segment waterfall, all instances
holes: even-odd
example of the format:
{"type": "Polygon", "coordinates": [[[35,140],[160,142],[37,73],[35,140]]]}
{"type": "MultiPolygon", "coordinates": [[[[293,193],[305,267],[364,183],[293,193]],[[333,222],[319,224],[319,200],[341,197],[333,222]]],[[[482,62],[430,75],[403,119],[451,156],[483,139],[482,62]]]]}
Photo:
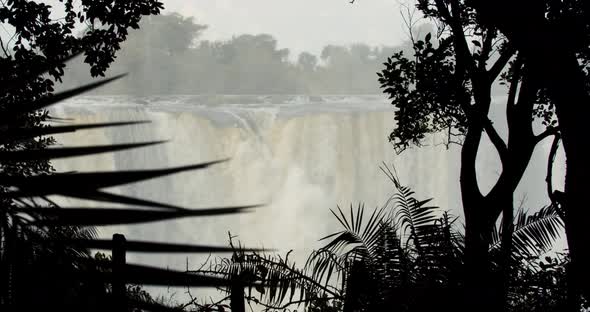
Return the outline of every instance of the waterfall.
{"type": "MultiPolygon", "coordinates": [[[[432,203],[455,214],[460,215],[458,146],[447,147],[434,141],[422,148],[413,148],[397,156],[387,138],[393,127],[393,109],[382,96],[337,96],[317,98],[295,97],[227,97],[226,103],[209,103],[207,97],[191,96],[133,98],[117,96],[78,97],[58,105],[50,113],[55,116],[73,119],[75,123],[152,120],[149,124],[85,131],[57,136],[58,143],[65,145],[111,144],[157,140],[170,140],[164,144],[122,152],[54,161],[57,171],[81,171],[147,169],[184,165],[227,158],[231,160],[203,170],[188,172],[117,188],[116,192],[196,209],[229,205],[266,204],[251,213],[207,218],[194,218],[121,227],[103,227],[100,234],[108,238],[115,232],[124,233],[128,239],[165,241],[182,243],[227,245],[229,231],[248,247],[276,248],[282,254],[293,248],[293,260],[302,265],[310,251],[321,246],[318,239],[339,229],[339,224],[329,211],[339,205],[344,208],[363,202],[368,210],[381,205],[394,193],[393,185],[378,167],[384,162],[395,167],[402,182],[415,190],[418,198],[434,198],[432,203]]],[[[129,261],[185,269],[187,257],[191,268],[199,267],[207,255],[180,255],[168,256],[130,255],[129,261]]],[[[485,143],[478,160],[482,177],[495,181],[494,174],[502,170],[495,155],[485,143]]],[[[524,186],[524,192],[534,204],[543,203],[543,196],[530,193],[544,193],[544,170],[536,174],[535,182],[524,186]]],[[[543,168],[545,154],[541,153],[536,169],[543,168]]]]}

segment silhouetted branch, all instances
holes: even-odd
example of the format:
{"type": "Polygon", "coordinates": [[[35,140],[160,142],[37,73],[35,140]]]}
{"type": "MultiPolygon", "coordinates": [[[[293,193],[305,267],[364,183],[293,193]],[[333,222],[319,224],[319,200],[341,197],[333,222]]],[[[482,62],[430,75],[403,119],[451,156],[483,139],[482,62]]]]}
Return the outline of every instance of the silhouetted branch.
{"type": "Polygon", "coordinates": [[[552,145],[550,151],[548,159],[547,170],[546,185],[547,183],[547,192],[550,199],[552,203],[556,207],[558,212],[562,218],[564,218],[562,210],[560,204],[560,200],[557,198],[556,193],[553,188],[552,181],[553,166],[556,155],[561,137],[559,133],[555,133],[552,145]]]}
{"type": "Polygon", "coordinates": [[[513,55],[515,54],[516,50],[512,45],[508,45],[508,47],[500,56],[496,62],[492,66],[488,72],[488,75],[491,81],[494,81],[502,71],[502,70],[508,62],[513,55]]]}
{"type": "Polygon", "coordinates": [[[496,31],[492,29],[488,29],[485,33],[485,35],[479,59],[479,68],[482,72],[486,70],[486,62],[489,58],[489,56],[492,50],[493,38],[494,40],[496,31]]]}
{"type": "Polygon", "coordinates": [[[516,94],[518,89],[518,85],[520,80],[520,74],[522,66],[522,57],[517,56],[516,60],[512,67],[514,68],[514,72],[511,80],[508,92],[507,105],[507,115],[509,119],[512,108],[516,103],[516,94]]]}
{"type": "Polygon", "coordinates": [[[560,139],[560,132],[558,127],[548,127],[545,131],[535,137],[536,143],[538,143],[545,139],[546,138],[553,135],[556,136],[557,141],[558,140],[560,139]]]}
{"type": "Polygon", "coordinates": [[[413,46],[416,43],[413,34],[413,28],[418,23],[414,21],[415,11],[415,9],[411,11],[410,10],[409,6],[405,4],[401,4],[401,5],[405,10],[405,14],[400,8],[400,14],[405,25],[408,30],[408,35],[410,40],[413,46]]]}
{"type": "Polygon", "coordinates": [[[11,54],[8,53],[3,41],[1,37],[0,38],[0,47],[1,47],[3,52],[6,57],[7,57],[11,54]]]}
{"type": "MultiPolygon", "coordinates": [[[[454,35],[453,40],[457,55],[456,56],[456,74],[463,78],[466,73],[474,73],[475,65],[466,40],[460,18],[459,2],[455,0],[450,1],[450,12],[444,0],[435,0],[436,7],[444,22],[446,22],[451,28],[454,35]]],[[[457,80],[462,82],[462,79],[457,80]]]]}
{"type": "Polygon", "coordinates": [[[500,158],[503,164],[507,159],[508,149],[504,141],[497,132],[495,128],[493,127],[492,123],[488,118],[484,123],[484,127],[485,131],[490,139],[490,140],[497,150],[499,154],[500,158]]]}
{"type": "Polygon", "coordinates": [[[252,296],[249,296],[245,297],[246,300],[251,301],[268,309],[275,309],[284,310],[291,305],[304,303],[316,301],[326,301],[335,299],[339,299],[339,297],[337,297],[311,298],[296,300],[290,301],[282,305],[278,304],[269,304],[262,302],[258,299],[252,296]]]}

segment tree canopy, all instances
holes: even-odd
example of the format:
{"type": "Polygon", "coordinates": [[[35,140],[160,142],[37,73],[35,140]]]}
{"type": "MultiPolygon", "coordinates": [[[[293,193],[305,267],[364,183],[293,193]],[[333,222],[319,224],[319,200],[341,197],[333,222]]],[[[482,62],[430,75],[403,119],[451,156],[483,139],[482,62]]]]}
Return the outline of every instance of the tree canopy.
{"type": "MultiPolygon", "coordinates": [[[[64,274],[82,266],[80,258],[88,255],[88,251],[81,248],[56,244],[49,246],[39,243],[39,239],[84,239],[96,236],[93,229],[77,227],[28,227],[16,211],[23,206],[47,207],[56,208],[56,204],[45,198],[29,203],[7,195],[14,187],[6,183],[6,179],[22,179],[47,175],[54,171],[47,157],[5,157],[10,154],[35,150],[40,153],[55,141],[49,136],[14,136],[15,130],[43,133],[48,127],[44,122],[50,118],[46,111],[35,109],[34,103],[48,100],[54,90],[55,83],[62,81],[66,61],[73,55],[82,54],[92,76],[103,76],[121,44],[127,38],[128,28],[136,28],[143,15],[158,14],[163,7],[161,2],[153,0],[123,1],[83,1],[75,6],[72,0],[60,1],[64,7],[64,17],[55,19],[52,15],[54,8],[44,3],[20,0],[3,1],[0,10],[0,23],[5,32],[0,37],[0,107],[2,114],[0,152],[5,156],[0,163],[0,173],[3,181],[0,187],[0,263],[0,305],[4,309],[13,310],[26,304],[32,309],[41,308],[48,309],[59,304],[64,311],[88,308],[88,303],[81,299],[83,293],[89,296],[89,285],[69,280],[64,274]],[[86,28],[82,34],[76,35],[75,30],[80,27],[86,28]],[[33,303],[29,301],[31,293],[36,297],[33,303]]],[[[100,291],[90,294],[96,298],[100,297],[100,291]]]]}
{"type": "MultiPolygon", "coordinates": [[[[428,19],[434,21],[438,28],[435,33],[429,33],[422,37],[413,39],[413,55],[407,55],[401,52],[395,54],[385,62],[385,68],[379,74],[379,81],[397,109],[395,113],[396,127],[389,137],[399,152],[411,146],[419,146],[427,136],[444,133],[447,144],[459,144],[461,151],[460,185],[466,228],[466,303],[470,309],[481,307],[482,302],[495,303],[494,310],[503,310],[507,301],[507,283],[512,273],[507,269],[499,274],[491,274],[489,246],[493,238],[493,230],[500,216],[502,217],[502,245],[506,264],[512,245],[512,226],[514,215],[514,193],[524,174],[536,145],[547,137],[559,135],[559,126],[554,114],[554,105],[538,77],[526,62],[526,56],[516,49],[513,43],[496,28],[481,22],[473,8],[461,1],[437,1],[419,0],[416,7],[428,19]],[[483,193],[480,189],[476,171],[476,160],[484,135],[496,150],[502,166],[500,176],[488,193],[483,193]],[[490,114],[492,105],[504,105],[508,135],[503,137],[498,131],[490,114]],[[493,86],[497,80],[505,85],[506,102],[501,104],[492,103],[493,86]],[[540,133],[532,125],[540,121],[543,126],[540,133]]],[[[559,203],[552,202],[560,209],[559,203]]]]}
{"type": "MultiPolygon", "coordinates": [[[[122,50],[112,67],[113,72],[130,72],[130,78],[99,90],[103,94],[134,94],[139,95],[162,94],[379,94],[379,87],[373,75],[396,47],[373,47],[360,43],[347,46],[327,45],[318,56],[306,51],[293,58],[289,49],[281,47],[278,40],[270,34],[240,34],[226,40],[210,41],[200,38],[208,27],[182,15],[172,14],[151,17],[142,21],[139,30],[130,33],[129,39],[122,46],[122,50]]],[[[82,64],[74,64],[68,71],[66,86],[71,86],[89,78],[82,64]]]]}

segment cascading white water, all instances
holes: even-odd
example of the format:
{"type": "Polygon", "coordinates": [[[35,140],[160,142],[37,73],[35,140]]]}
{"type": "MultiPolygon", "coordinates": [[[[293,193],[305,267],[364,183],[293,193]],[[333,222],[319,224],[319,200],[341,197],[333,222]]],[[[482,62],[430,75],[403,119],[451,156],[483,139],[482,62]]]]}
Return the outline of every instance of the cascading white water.
{"type": "MultiPolygon", "coordinates": [[[[76,158],[53,162],[58,171],[86,171],[160,168],[230,158],[227,162],[202,170],[174,175],[119,188],[114,191],[191,208],[251,204],[268,204],[248,214],[203,218],[193,218],[132,226],[104,228],[100,233],[107,238],[114,232],[123,232],[129,239],[227,245],[229,231],[248,247],[277,248],[281,254],[293,249],[292,259],[301,264],[313,248],[319,248],[318,239],[339,229],[339,225],[328,209],[364,202],[369,209],[383,204],[394,191],[391,183],[378,167],[383,163],[395,166],[402,182],[416,190],[419,198],[434,198],[433,204],[460,215],[460,199],[458,173],[458,147],[446,150],[444,146],[435,144],[396,155],[387,137],[393,126],[393,109],[382,96],[346,97],[223,97],[219,98],[187,96],[139,98],[104,97],[81,97],[60,104],[52,110],[52,115],[73,119],[75,123],[151,120],[152,123],[125,127],[83,131],[58,137],[58,142],[65,145],[109,144],[168,139],[166,144],[116,153],[76,158]]],[[[191,255],[163,256],[129,255],[130,261],[185,269],[187,256],[192,268],[199,266],[204,257],[191,255]]],[[[483,147],[479,161],[482,180],[494,181],[494,174],[500,171],[497,160],[489,147],[483,147]]],[[[521,192],[529,194],[529,202],[543,202],[543,183],[544,172],[536,172],[534,181],[522,187],[521,192]]]]}

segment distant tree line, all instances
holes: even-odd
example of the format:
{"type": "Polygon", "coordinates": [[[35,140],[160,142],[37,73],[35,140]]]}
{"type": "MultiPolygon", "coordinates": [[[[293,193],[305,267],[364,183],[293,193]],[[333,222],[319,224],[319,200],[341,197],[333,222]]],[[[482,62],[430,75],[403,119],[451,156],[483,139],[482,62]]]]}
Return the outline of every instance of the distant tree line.
{"type": "MultiPolygon", "coordinates": [[[[319,56],[308,52],[301,52],[295,60],[289,57],[290,49],[278,49],[276,38],[267,34],[235,36],[228,41],[208,41],[199,39],[208,26],[195,23],[192,17],[184,17],[178,14],[148,17],[140,22],[140,30],[130,33],[129,39],[122,45],[122,50],[111,68],[113,73],[124,72],[130,73],[129,77],[99,90],[100,94],[135,94],[140,95],[161,94],[380,94],[379,85],[376,80],[376,73],[391,54],[401,48],[389,47],[371,47],[365,44],[356,44],[349,46],[329,45],[324,47],[319,56]]],[[[91,78],[81,62],[71,66],[65,80],[65,87],[71,87],[91,78]]]]}

